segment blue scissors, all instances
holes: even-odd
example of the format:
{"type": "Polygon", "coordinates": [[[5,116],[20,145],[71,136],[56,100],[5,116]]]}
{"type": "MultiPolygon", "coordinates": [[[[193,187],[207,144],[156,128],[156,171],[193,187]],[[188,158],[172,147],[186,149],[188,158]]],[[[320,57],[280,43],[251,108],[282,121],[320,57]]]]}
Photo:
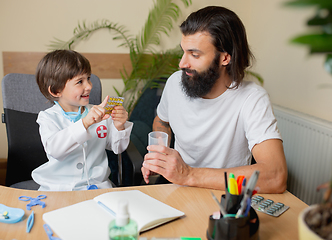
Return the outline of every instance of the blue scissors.
{"type": "Polygon", "coordinates": [[[31,202],[27,204],[27,207],[26,205],[27,210],[31,210],[31,207],[37,205],[41,205],[43,209],[46,205],[44,204],[46,203],[39,200],[47,198],[46,197],[46,195],[40,195],[36,198],[34,198],[26,196],[21,196],[20,195],[19,200],[24,201],[29,201],[31,202]]]}
{"type": "Polygon", "coordinates": [[[53,236],[53,233],[51,229],[48,224],[44,224],[43,226],[45,231],[46,231],[46,233],[48,236],[50,240],[60,240],[62,239],[53,236]]]}

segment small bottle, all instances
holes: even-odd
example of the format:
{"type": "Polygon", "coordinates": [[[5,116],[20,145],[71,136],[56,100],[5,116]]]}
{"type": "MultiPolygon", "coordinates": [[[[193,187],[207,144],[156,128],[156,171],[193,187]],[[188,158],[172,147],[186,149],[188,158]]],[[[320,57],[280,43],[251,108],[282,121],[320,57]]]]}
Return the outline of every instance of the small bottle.
{"type": "Polygon", "coordinates": [[[127,201],[120,201],[118,205],[118,210],[116,214],[116,219],[111,221],[109,225],[109,239],[112,240],[137,240],[138,236],[137,228],[137,224],[134,220],[130,219],[130,217],[128,211],[128,205],[127,201]]]}

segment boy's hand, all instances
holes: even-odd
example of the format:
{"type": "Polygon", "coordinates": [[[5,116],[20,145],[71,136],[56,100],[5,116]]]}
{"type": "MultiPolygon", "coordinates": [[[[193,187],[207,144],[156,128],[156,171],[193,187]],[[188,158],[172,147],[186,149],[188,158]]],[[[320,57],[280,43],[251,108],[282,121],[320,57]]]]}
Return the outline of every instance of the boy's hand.
{"type": "Polygon", "coordinates": [[[108,95],[100,105],[95,105],[91,108],[86,117],[83,118],[82,121],[85,128],[87,129],[92,125],[94,124],[102,121],[109,118],[111,116],[107,114],[105,114],[105,110],[104,108],[106,104],[109,97],[108,95]]]}
{"type": "Polygon", "coordinates": [[[124,108],[123,106],[115,106],[113,110],[112,111],[111,115],[114,125],[117,129],[119,131],[123,130],[125,129],[124,125],[126,122],[128,118],[128,113],[124,108]]]}

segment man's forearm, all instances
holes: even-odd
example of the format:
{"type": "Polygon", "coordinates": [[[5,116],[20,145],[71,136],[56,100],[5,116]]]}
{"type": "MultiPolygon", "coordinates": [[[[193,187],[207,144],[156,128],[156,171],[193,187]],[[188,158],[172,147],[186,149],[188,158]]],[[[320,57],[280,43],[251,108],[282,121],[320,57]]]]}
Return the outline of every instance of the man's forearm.
{"type": "Polygon", "coordinates": [[[178,183],[181,185],[185,185],[197,187],[208,188],[212,189],[225,190],[224,172],[227,172],[227,177],[232,172],[236,177],[240,175],[244,175],[248,181],[254,171],[256,170],[260,171],[260,175],[258,179],[257,185],[260,189],[260,193],[281,193],[285,190],[283,187],[275,186],[277,184],[267,184],[271,182],[278,182],[279,177],[274,173],[269,175],[270,171],[269,171],[261,164],[256,164],[254,165],[250,165],[232,168],[225,169],[203,168],[193,168],[190,174],[184,183],[178,183]],[[275,176],[274,180],[271,176],[275,176]]]}
{"type": "Polygon", "coordinates": [[[168,135],[168,146],[170,145],[172,133],[169,123],[167,122],[162,121],[158,116],[156,116],[153,123],[153,131],[159,131],[166,132],[168,135]]]}
{"type": "Polygon", "coordinates": [[[254,146],[253,153],[257,163],[252,165],[241,166],[232,168],[224,169],[198,168],[192,168],[188,177],[188,185],[192,186],[219,189],[224,190],[224,171],[231,172],[236,176],[243,175],[247,178],[247,181],[255,170],[261,171],[256,185],[260,187],[260,193],[281,193],[286,190],[287,178],[287,167],[281,140],[277,139],[270,139],[254,146]]]}

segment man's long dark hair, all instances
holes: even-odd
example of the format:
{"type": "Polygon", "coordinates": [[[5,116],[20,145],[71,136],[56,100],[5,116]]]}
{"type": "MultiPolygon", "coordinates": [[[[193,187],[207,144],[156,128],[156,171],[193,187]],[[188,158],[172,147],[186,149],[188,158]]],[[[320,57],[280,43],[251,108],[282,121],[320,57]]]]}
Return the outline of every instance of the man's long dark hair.
{"type": "Polygon", "coordinates": [[[181,24],[180,28],[184,36],[191,35],[200,32],[208,32],[211,36],[213,40],[213,44],[218,52],[227,52],[231,57],[231,61],[226,67],[228,73],[232,80],[236,82],[235,88],[241,83],[245,75],[245,69],[250,66],[253,56],[249,48],[245,28],[238,16],[230,10],[223,7],[214,6],[210,6],[199,10],[190,14],[188,18],[181,24]]]}

